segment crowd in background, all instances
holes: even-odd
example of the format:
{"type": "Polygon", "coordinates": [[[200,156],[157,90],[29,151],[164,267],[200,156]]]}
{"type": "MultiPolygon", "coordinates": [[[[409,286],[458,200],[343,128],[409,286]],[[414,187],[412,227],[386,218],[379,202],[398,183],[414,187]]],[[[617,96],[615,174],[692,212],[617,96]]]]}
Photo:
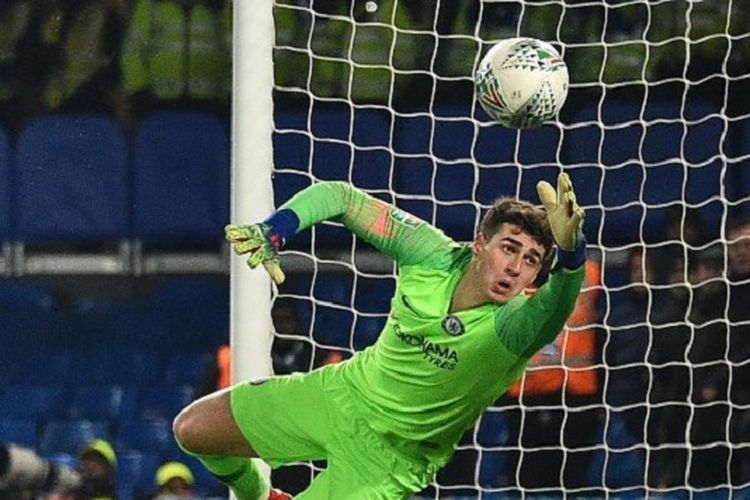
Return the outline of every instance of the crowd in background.
{"type": "MultiPolygon", "coordinates": [[[[746,484],[750,482],[750,449],[740,446],[750,434],[750,334],[750,220],[731,221],[726,231],[727,246],[707,243],[700,222],[681,212],[673,217],[664,244],[632,247],[624,264],[625,286],[612,293],[603,293],[600,263],[591,260],[588,287],[566,332],[531,361],[535,371],[498,402],[509,422],[508,446],[542,451],[511,455],[503,472],[509,483],[528,488],[561,487],[586,489],[591,483],[585,475],[596,455],[590,448],[602,442],[604,422],[619,422],[632,443],[647,443],[646,485],[663,488],[685,485],[746,484]],[[525,407],[523,417],[518,409],[519,399],[525,407]],[[605,415],[602,403],[614,411],[605,415]],[[575,411],[563,414],[562,405],[575,411]]],[[[0,4],[0,124],[14,134],[32,119],[46,113],[92,112],[112,115],[126,131],[151,112],[172,109],[204,110],[228,119],[231,89],[231,2],[227,0],[9,0],[0,4]]],[[[477,1],[441,2],[438,15],[423,2],[405,1],[381,0],[373,13],[361,2],[315,1],[315,23],[307,2],[289,0],[276,6],[275,82],[280,89],[308,89],[321,98],[351,97],[352,101],[406,106],[423,105],[437,96],[424,92],[427,71],[447,79],[469,75],[482,48],[475,36],[488,40],[516,35],[519,10],[501,1],[481,12],[477,1]],[[389,24],[392,19],[401,30],[398,35],[374,22],[389,24]],[[366,24],[353,33],[349,15],[366,24]]],[[[727,38],[710,34],[732,34],[743,17],[734,11],[728,28],[726,12],[708,2],[694,3],[690,37],[699,42],[686,44],[682,2],[659,3],[647,29],[642,5],[610,10],[605,24],[602,7],[584,8],[571,1],[561,21],[561,5],[530,5],[523,13],[522,31],[539,38],[560,39],[574,45],[566,56],[573,82],[615,82],[704,76],[727,69],[730,73],[750,62],[750,48],[740,43],[727,54],[727,38]],[[605,58],[601,40],[609,44],[605,58]]],[[[273,356],[279,374],[338,361],[349,355],[344,351],[317,349],[313,360],[309,343],[278,339],[273,356]]],[[[168,483],[189,496],[193,477],[176,463],[155,478],[154,494],[165,494],[168,483]]],[[[474,484],[475,456],[459,455],[449,467],[455,483],[474,484]]],[[[293,310],[279,307],[274,312],[275,329],[291,336],[300,330],[293,310]]],[[[217,359],[198,394],[214,388],[213,377],[228,369],[217,359]]],[[[279,93],[280,105],[294,105],[295,92],[279,93]]],[[[117,461],[104,455],[103,470],[111,473],[117,461]]],[[[436,97],[451,100],[451,92],[436,97]]]]}

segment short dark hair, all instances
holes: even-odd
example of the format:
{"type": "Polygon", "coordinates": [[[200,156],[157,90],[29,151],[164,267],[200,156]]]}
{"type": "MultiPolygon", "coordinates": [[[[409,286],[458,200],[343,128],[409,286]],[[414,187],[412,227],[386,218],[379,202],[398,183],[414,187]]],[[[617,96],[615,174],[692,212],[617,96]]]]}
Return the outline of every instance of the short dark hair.
{"type": "Polygon", "coordinates": [[[503,224],[507,223],[515,225],[530,236],[545,249],[545,260],[550,256],[554,240],[547,217],[546,211],[526,201],[508,197],[502,197],[497,199],[484,215],[480,223],[480,231],[487,239],[491,239],[500,229],[503,224]]]}

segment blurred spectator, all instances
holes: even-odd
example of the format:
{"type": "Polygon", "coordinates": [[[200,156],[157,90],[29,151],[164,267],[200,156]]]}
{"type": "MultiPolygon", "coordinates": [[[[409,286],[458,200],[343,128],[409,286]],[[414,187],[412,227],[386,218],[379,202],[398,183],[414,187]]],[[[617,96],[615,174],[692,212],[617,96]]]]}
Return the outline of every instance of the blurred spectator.
{"type": "Polygon", "coordinates": [[[662,259],[667,253],[662,253],[652,262],[656,269],[663,270],[664,286],[654,287],[651,291],[651,305],[649,313],[649,321],[651,328],[651,341],[647,361],[651,366],[651,378],[648,388],[650,410],[647,425],[647,442],[651,446],[647,479],[648,486],[663,488],[686,484],[687,456],[687,445],[684,439],[690,413],[688,401],[690,389],[690,371],[685,359],[691,335],[690,327],[686,324],[690,299],[684,259],[662,259]]]}
{"type": "Polygon", "coordinates": [[[9,443],[0,443],[0,498],[11,500],[28,499],[35,498],[39,495],[52,493],[67,494],[78,488],[82,480],[81,476],[74,470],[69,467],[52,463],[37,454],[34,450],[9,443]]]}
{"type": "Polygon", "coordinates": [[[190,469],[184,464],[180,462],[169,462],[160,466],[156,471],[155,480],[157,491],[153,498],[157,500],[168,500],[182,498],[194,498],[193,488],[194,482],[194,478],[190,469]]]}
{"type": "MultiPolygon", "coordinates": [[[[730,442],[737,445],[746,445],[750,430],[750,366],[748,362],[750,358],[750,217],[733,223],[727,231],[728,249],[728,273],[730,281],[730,296],[728,313],[730,324],[730,343],[728,354],[730,364],[729,379],[726,383],[733,408],[730,420],[730,442]]],[[[733,450],[731,462],[732,484],[747,484],[750,480],[750,450],[746,447],[739,447],[733,450]]]]}
{"type": "Polygon", "coordinates": [[[114,498],[115,484],[114,475],[117,464],[116,454],[111,444],[105,440],[97,439],[86,445],[81,452],[79,470],[82,481],[72,498],[76,500],[81,500],[94,498],[101,499],[114,498]]]}
{"type": "Polygon", "coordinates": [[[136,0],[121,52],[122,81],[127,100],[121,119],[125,126],[155,110],[198,109],[228,115],[231,86],[231,1],[224,0],[136,0]]]}
{"type": "Polygon", "coordinates": [[[80,0],[65,2],[50,0],[18,0],[4,3],[0,7],[0,72],[0,117],[12,131],[17,131],[28,120],[41,113],[60,110],[113,113],[116,107],[116,91],[118,87],[117,56],[124,21],[128,14],[126,0],[80,0]]]}
{"type": "Polygon", "coordinates": [[[592,446],[601,441],[601,415],[593,410],[563,412],[563,408],[589,405],[600,400],[599,375],[595,367],[598,357],[596,325],[601,317],[598,305],[601,282],[600,264],[590,259],[586,264],[585,291],[581,293],[565,330],[550,344],[539,351],[530,361],[523,379],[512,386],[508,392],[508,397],[518,397],[523,407],[523,412],[513,412],[519,419],[511,424],[511,446],[516,439],[523,453],[519,458],[520,466],[512,460],[508,463],[507,476],[513,479],[519,469],[519,488],[582,488],[596,486],[587,483],[588,464],[594,456],[592,452],[576,450],[582,447],[592,446]],[[559,450],[562,445],[566,451],[559,450]]]}
{"type": "MultiPolygon", "coordinates": [[[[301,331],[294,308],[287,302],[277,301],[272,310],[272,316],[275,332],[283,337],[277,335],[274,339],[272,353],[274,373],[283,374],[310,369],[309,354],[309,345],[302,341],[288,338],[290,336],[299,335],[301,331]]],[[[196,399],[231,385],[231,347],[227,344],[222,344],[216,350],[215,355],[207,366],[196,387],[196,399]]]]}
{"type": "Polygon", "coordinates": [[[62,36],[59,46],[59,57],[43,90],[44,108],[48,111],[114,113],[119,102],[119,82],[118,55],[125,23],[129,14],[127,0],[78,0],[64,3],[65,9],[61,11],[62,18],[61,25],[62,36]]]}
{"type": "Polygon", "coordinates": [[[10,128],[16,128],[19,117],[19,102],[23,94],[21,65],[22,61],[21,41],[27,34],[31,21],[33,10],[33,2],[29,0],[8,0],[0,3],[0,124],[10,128]]]}
{"type": "Polygon", "coordinates": [[[648,286],[653,283],[655,270],[651,261],[647,260],[642,247],[637,247],[630,251],[626,262],[627,280],[627,289],[611,294],[611,307],[607,323],[610,327],[610,335],[605,344],[604,364],[610,368],[606,378],[605,395],[605,402],[617,409],[628,406],[639,405],[622,410],[622,418],[633,442],[642,442],[649,377],[646,361],[650,333],[647,325],[650,295],[648,286]]]}
{"type": "Polygon", "coordinates": [[[687,354],[692,370],[692,383],[690,401],[695,406],[689,431],[690,443],[693,448],[689,476],[690,485],[702,487],[726,484],[728,478],[726,473],[729,454],[726,427],[729,411],[726,388],[723,384],[716,384],[716,380],[726,379],[727,373],[726,355],[729,333],[726,319],[727,285],[721,274],[724,266],[723,252],[714,252],[708,249],[694,255],[689,274],[689,280],[693,289],[689,319],[695,325],[687,354]]]}

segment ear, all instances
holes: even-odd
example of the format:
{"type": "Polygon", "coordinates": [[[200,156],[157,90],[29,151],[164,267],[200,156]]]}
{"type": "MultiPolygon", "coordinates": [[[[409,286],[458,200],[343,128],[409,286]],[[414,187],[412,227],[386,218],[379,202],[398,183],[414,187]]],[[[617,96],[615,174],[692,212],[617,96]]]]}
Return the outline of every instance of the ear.
{"type": "Polygon", "coordinates": [[[472,254],[476,255],[483,249],[487,242],[486,238],[484,234],[480,232],[475,237],[472,243],[472,254]]]}

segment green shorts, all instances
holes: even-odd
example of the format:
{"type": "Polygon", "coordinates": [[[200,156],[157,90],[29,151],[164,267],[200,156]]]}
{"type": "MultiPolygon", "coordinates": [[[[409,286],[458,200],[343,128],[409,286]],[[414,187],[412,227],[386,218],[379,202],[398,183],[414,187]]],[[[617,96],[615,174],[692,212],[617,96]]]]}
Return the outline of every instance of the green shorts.
{"type": "Polygon", "coordinates": [[[231,401],[233,416],[243,434],[259,456],[274,468],[293,462],[312,460],[327,460],[328,468],[316,477],[310,487],[294,498],[309,500],[335,499],[340,500],[401,499],[421,490],[431,481],[437,468],[426,461],[404,456],[374,433],[353,406],[336,366],[330,366],[309,373],[274,377],[238,384],[231,389],[231,401]]]}

